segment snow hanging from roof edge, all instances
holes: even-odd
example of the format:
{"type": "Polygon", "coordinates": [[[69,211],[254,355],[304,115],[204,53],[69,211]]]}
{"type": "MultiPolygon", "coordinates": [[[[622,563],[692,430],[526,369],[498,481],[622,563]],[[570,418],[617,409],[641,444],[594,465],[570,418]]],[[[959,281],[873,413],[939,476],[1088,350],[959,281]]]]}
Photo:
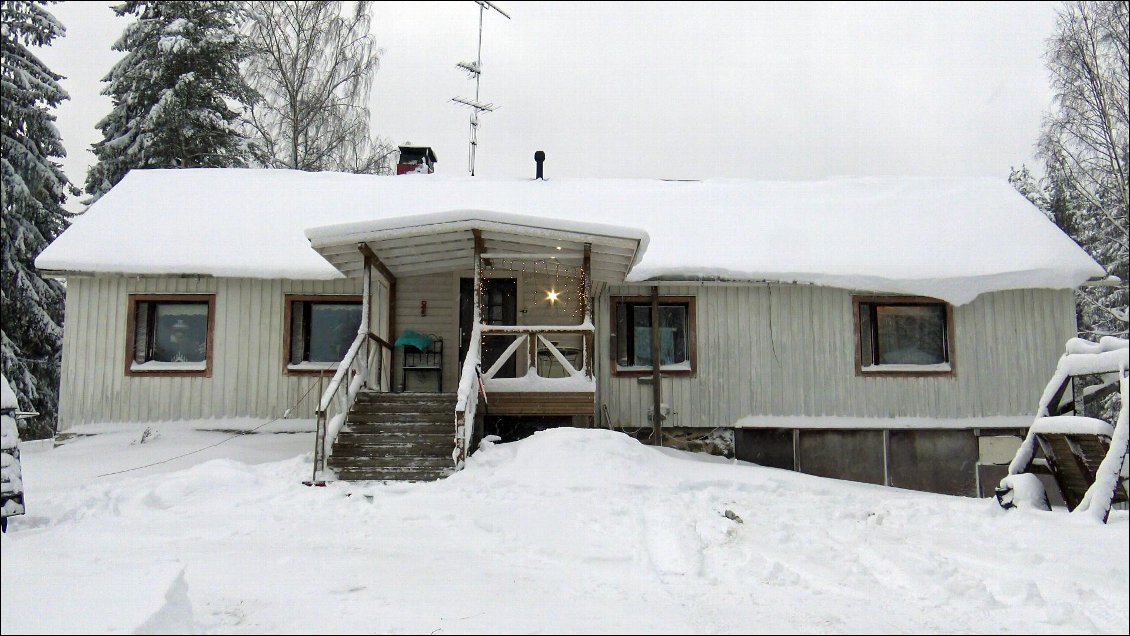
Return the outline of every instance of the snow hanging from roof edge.
{"type": "Polygon", "coordinates": [[[343,276],[312,249],[304,233],[309,228],[470,209],[543,218],[555,223],[601,224],[646,230],[651,245],[627,280],[720,280],[793,282],[868,291],[932,296],[963,305],[985,292],[1031,288],[1071,289],[1106,272],[1003,179],[898,177],[842,178],[810,182],[755,181],[728,179],[686,182],[633,179],[497,179],[430,175],[397,177],[250,169],[185,169],[181,170],[135,170],[96,203],[36,259],[38,268],[49,271],[149,275],[171,274],[260,278],[331,279],[343,276]]]}

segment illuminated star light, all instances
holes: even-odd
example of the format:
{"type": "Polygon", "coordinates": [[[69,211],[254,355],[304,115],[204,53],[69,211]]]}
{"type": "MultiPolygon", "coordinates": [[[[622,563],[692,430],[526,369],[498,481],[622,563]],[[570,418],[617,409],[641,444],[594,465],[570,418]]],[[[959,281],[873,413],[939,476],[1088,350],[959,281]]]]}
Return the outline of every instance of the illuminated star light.
{"type": "Polygon", "coordinates": [[[559,292],[554,289],[551,289],[546,292],[546,300],[551,304],[555,304],[559,299],[560,292],[559,292]]]}

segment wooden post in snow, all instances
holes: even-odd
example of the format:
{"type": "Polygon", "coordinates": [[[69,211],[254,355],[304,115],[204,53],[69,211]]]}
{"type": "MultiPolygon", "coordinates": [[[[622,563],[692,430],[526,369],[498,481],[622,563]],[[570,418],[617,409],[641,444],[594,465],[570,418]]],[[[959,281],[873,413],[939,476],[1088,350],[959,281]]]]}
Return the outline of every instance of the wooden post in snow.
{"type": "MultiPolygon", "coordinates": [[[[591,292],[591,254],[592,248],[591,243],[585,243],[584,248],[584,255],[582,267],[583,286],[582,293],[582,314],[587,324],[593,324],[591,292]]],[[[586,371],[586,375],[589,379],[593,379],[594,371],[593,367],[594,357],[593,353],[594,345],[593,332],[583,332],[582,337],[582,364],[586,371]]]]}
{"type": "Polygon", "coordinates": [[[479,229],[472,229],[474,241],[474,266],[473,289],[473,318],[472,327],[481,323],[481,299],[479,295],[481,282],[481,268],[482,254],[484,250],[483,240],[479,229]]]}
{"type": "Polygon", "coordinates": [[[661,413],[661,376],[659,314],[659,293],[658,286],[652,286],[651,291],[651,350],[652,372],[652,403],[653,445],[662,446],[661,413]]]}

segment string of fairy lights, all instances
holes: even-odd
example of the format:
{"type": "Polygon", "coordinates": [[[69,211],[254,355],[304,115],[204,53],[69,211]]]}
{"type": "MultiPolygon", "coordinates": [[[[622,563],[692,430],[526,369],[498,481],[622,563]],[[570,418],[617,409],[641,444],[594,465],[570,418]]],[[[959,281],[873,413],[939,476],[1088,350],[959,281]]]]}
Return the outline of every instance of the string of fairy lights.
{"type": "MultiPolygon", "coordinates": [[[[548,286],[534,285],[529,307],[547,307],[568,310],[572,317],[582,317],[586,306],[584,295],[587,284],[587,275],[583,267],[567,265],[553,259],[526,260],[508,259],[490,259],[489,264],[484,261],[478,282],[477,301],[480,305],[480,315],[487,317],[487,308],[483,304],[488,297],[487,283],[498,272],[516,272],[553,277],[548,286]],[[568,288],[572,282],[573,289],[568,288]]],[[[510,292],[504,291],[504,296],[510,298],[510,292]]]]}

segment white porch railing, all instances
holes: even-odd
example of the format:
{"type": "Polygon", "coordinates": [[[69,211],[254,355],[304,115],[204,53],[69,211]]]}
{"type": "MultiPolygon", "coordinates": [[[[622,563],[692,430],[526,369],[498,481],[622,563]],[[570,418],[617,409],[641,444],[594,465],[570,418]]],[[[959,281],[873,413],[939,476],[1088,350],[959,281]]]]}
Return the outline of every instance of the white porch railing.
{"type": "Polygon", "coordinates": [[[485,393],[482,388],[481,368],[480,366],[482,325],[477,324],[473,327],[467,353],[461,371],[456,403],[454,448],[452,456],[457,470],[462,468],[469,454],[480,404],[486,405],[485,393]]]}
{"type": "Polygon", "coordinates": [[[372,267],[370,256],[366,255],[363,274],[362,315],[361,324],[356,337],[347,351],[329,384],[322,393],[316,412],[316,426],[312,484],[321,485],[326,481],[327,462],[332,452],[333,444],[342,428],[360,390],[364,387],[379,391],[384,390],[385,367],[384,362],[384,349],[389,350],[391,359],[392,345],[371,331],[372,283],[372,267]]]}
{"type": "Polygon", "coordinates": [[[537,362],[540,351],[544,348],[561,367],[568,377],[592,377],[591,349],[594,337],[594,327],[590,323],[567,326],[504,326],[486,325],[482,326],[482,335],[515,335],[515,338],[486,372],[482,374],[482,379],[489,382],[524,345],[528,351],[528,362],[529,370],[526,375],[532,374],[537,375],[537,362]],[[564,355],[555,343],[545,337],[549,334],[560,334],[581,335],[582,346],[580,350],[580,367],[578,368],[564,355]]]}
{"type": "Polygon", "coordinates": [[[332,452],[332,447],[361,388],[368,387],[383,391],[382,381],[384,376],[384,356],[382,350],[388,344],[372,333],[358,334],[342,361],[338,365],[337,371],[322,394],[316,413],[316,434],[314,454],[314,469],[312,479],[313,483],[323,483],[325,479],[326,464],[332,452]]]}

